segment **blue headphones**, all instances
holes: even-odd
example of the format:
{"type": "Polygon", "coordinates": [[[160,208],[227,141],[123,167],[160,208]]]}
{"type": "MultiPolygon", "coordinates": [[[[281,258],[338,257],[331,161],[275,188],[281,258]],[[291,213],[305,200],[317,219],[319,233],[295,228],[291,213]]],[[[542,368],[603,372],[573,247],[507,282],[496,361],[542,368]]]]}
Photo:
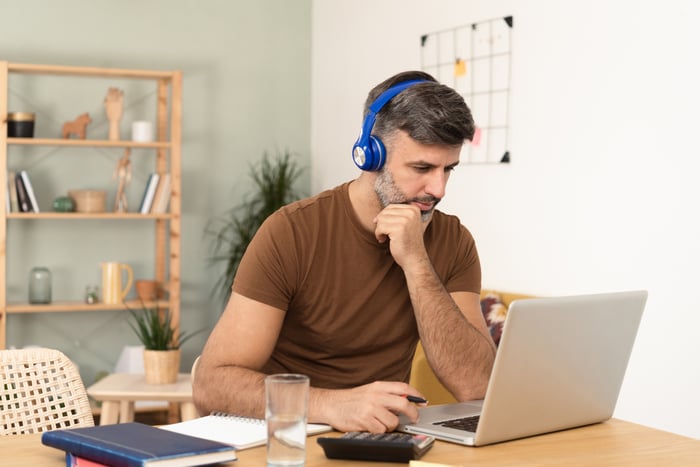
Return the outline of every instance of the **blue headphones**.
{"type": "Polygon", "coordinates": [[[379,171],[383,166],[386,159],[386,150],[384,144],[378,137],[371,135],[372,130],[375,122],[377,113],[394,97],[407,88],[419,83],[428,81],[423,79],[405,81],[391,87],[385,91],[370,105],[368,113],[363,123],[360,135],[353,146],[352,153],[354,162],[361,170],[368,171],[379,171]]]}

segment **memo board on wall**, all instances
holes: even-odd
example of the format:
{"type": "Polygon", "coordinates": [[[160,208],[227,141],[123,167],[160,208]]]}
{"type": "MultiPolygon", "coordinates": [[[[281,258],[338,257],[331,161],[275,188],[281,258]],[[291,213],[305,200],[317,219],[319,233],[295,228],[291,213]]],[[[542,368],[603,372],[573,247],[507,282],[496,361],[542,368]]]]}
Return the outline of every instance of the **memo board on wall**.
{"type": "Polygon", "coordinates": [[[456,89],[464,98],[472,112],[477,129],[472,142],[464,146],[462,153],[462,162],[470,164],[486,164],[509,163],[511,156],[509,149],[509,118],[512,38],[513,16],[506,16],[421,35],[421,69],[432,75],[439,81],[456,89]]]}

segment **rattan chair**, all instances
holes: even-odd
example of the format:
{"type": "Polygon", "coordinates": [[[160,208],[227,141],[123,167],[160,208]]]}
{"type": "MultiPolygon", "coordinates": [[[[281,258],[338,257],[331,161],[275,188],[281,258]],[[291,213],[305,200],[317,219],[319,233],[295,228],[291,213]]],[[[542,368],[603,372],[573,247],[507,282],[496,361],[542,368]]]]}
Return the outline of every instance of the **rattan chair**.
{"type": "Polygon", "coordinates": [[[16,350],[0,350],[0,435],[11,435],[35,433],[57,429],[93,426],[94,422],[85,388],[75,365],[60,351],[42,348],[32,348],[16,350]]]}

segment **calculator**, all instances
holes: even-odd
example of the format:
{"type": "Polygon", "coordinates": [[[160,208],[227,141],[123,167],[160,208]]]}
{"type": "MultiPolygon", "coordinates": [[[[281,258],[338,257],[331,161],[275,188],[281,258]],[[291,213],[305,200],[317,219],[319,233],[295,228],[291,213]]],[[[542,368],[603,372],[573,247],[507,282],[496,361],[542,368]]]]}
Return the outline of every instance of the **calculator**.
{"type": "Polygon", "coordinates": [[[419,434],[408,434],[395,432],[376,434],[365,432],[349,432],[339,437],[320,437],[316,440],[322,447],[327,458],[377,461],[406,463],[412,460],[418,459],[430,449],[435,441],[435,437],[419,434]]]}

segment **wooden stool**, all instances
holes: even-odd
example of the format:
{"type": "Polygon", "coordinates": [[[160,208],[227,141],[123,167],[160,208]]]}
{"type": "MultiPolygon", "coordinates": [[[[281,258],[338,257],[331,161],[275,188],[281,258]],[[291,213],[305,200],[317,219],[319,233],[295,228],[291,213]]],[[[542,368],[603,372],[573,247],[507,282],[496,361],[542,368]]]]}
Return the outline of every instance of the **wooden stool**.
{"type": "Polygon", "coordinates": [[[192,381],[189,373],[179,373],[177,383],[159,385],[146,383],[144,374],[137,374],[118,373],[109,375],[87,388],[88,395],[98,401],[102,402],[102,410],[100,418],[100,425],[130,422],[134,421],[134,402],[139,401],[165,401],[171,403],[178,403],[180,407],[180,416],[183,421],[198,417],[192,398],[192,381]]]}

